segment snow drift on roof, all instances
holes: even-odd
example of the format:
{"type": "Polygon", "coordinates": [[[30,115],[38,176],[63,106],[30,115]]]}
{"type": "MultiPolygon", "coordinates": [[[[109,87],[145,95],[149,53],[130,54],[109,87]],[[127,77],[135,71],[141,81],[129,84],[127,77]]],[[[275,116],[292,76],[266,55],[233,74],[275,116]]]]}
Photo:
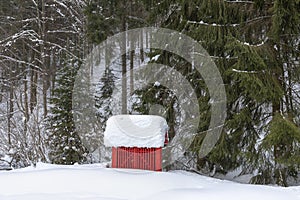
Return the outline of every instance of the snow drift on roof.
{"type": "Polygon", "coordinates": [[[111,147],[149,147],[147,148],[156,147],[161,147],[164,145],[165,135],[168,128],[167,122],[163,117],[151,115],[118,115],[110,117],[107,121],[106,129],[104,133],[104,145],[111,147]]]}

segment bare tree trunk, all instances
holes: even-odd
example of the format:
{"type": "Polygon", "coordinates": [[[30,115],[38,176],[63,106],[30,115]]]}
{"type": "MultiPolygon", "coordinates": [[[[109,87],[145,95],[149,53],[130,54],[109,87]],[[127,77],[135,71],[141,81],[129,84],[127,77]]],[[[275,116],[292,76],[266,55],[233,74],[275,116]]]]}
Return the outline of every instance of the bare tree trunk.
{"type": "MultiPolygon", "coordinates": [[[[0,82],[0,104],[3,100],[3,98],[4,86],[3,88],[4,83],[0,82]]],[[[1,71],[1,80],[4,80],[5,76],[4,77],[4,73],[5,72],[1,71]]]]}
{"type": "MultiPolygon", "coordinates": [[[[12,125],[11,120],[13,116],[14,108],[14,94],[13,81],[14,80],[10,79],[10,86],[9,93],[8,110],[8,144],[10,145],[12,144],[11,139],[12,129],[11,125],[11,123],[12,125]]],[[[11,78],[13,77],[11,76],[10,76],[11,78]]]]}
{"type": "Polygon", "coordinates": [[[30,76],[30,113],[33,113],[34,108],[36,107],[37,101],[37,83],[38,75],[36,70],[32,67],[29,69],[31,69],[30,76]]]}
{"type": "MultiPolygon", "coordinates": [[[[23,103],[24,111],[24,135],[26,135],[27,131],[27,124],[29,120],[29,109],[28,92],[28,83],[27,76],[29,65],[28,67],[24,64],[23,63],[24,78],[23,76],[24,92],[24,105],[23,103]]],[[[26,52],[25,42],[24,44],[23,42],[23,52],[26,52]]],[[[25,55],[27,58],[30,53],[29,53],[25,55]]],[[[28,58],[27,59],[28,61],[28,58]]],[[[30,63],[30,60],[29,61],[30,63]]]]}
{"type": "Polygon", "coordinates": [[[150,44],[150,41],[148,32],[144,32],[146,33],[143,33],[142,38],[143,39],[145,35],[146,48],[149,48],[150,44]]]}
{"type": "Polygon", "coordinates": [[[24,122],[24,134],[28,133],[27,132],[27,124],[29,120],[29,112],[28,97],[28,89],[27,76],[25,71],[25,73],[23,82],[24,84],[24,117],[25,115],[24,122]]]}
{"type": "MultiPolygon", "coordinates": [[[[121,55],[122,69],[122,110],[122,114],[127,114],[127,79],[126,75],[127,71],[126,66],[126,53],[125,53],[121,55]]],[[[122,18],[121,29],[121,31],[126,31],[126,15],[125,12],[122,18]]],[[[123,39],[122,37],[121,46],[121,51],[122,53],[125,52],[126,48],[126,38],[125,33],[123,39]]],[[[126,8],[125,7],[126,3],[124,2],[122,2],[124,10],[123,11],[124,13],[126,8]]]]}
{"type": "MultiPolygon", "coordinates": [[[[135,50],[132,50],[130,53],[130,94],[133,94],[134,90],[134,76],[133,78],[134,74],[133,72],[134,64],[134,58],[135,50]]],[[[131,38],[130,45],[131,45],[131,49],[133,49],[134,45],[133,44],[133,38],[131,38]]]]}
{"type": "Polygon", "coordinates": [[[105,69],[108,70],[109,68],[109,66],[111,58],[110,49],[108,49],[109,44],[108,46],[107,42],[106,40],[105,55],[104,54],[105,69]]]}
{"type": "Polygon", "coordinates": [[[144,45],[144,33],[142,29],[141,32],[140,37],[141,35],[140,42],[140,56],[141,62],[144,62],[144,51],[143,47],[144,45]]]}
{"type": "Polygon", "coordinates": [[[52,94],[53,89],[54,91],[55,85],[55,77],[56,71],[57,65],[56,67],[57,63],[55,54],[52,50],[51,52],[50,59],[51,61],[49,67],[50,65],[50,72],[49,76],[50,86],[50,94],[52,94]]]}
{"type": "MultiPolygon", "coordinates": [[[[90,61],[89,65],[90,69],[90,76],[92,77],[94,73],[94,67],[93,69],[94,62],[94,58],[95,60],[93,53],[90,53],[91,58],[90,61]]],[[[92,46],[91,51],[93,51],[93,48],[96,46],[94,45],[90,45],[92,46]]]]}
{"type": "Polygon", "coordinates": [[[48,112],[47,107],[47,98],[48,80],[48,66],[46,66],[46,61],[45,56],[46,58],[45,45],[45,39],[46,35],[45,24],[45,4],[44,0],[41,0],[41,6],[42,10],[41,11],[41,15],[39,15],[39,9],[37,12],[38,17],[39,21],[39,25],[40,35],[42,42],[40,46],[40,51],[42,75],[42,87],[43,105],[43,115],[45,119],[46,117],[48,112]]]}

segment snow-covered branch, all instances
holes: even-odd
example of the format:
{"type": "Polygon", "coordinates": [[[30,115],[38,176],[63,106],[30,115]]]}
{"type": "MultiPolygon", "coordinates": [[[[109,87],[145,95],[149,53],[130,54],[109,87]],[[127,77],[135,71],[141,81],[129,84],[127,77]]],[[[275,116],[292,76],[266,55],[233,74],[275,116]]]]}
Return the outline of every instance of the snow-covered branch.
{"type": "Polygon", "coordinates": [[[249,46],[252,47],[258,47],[262,46],[267,42],[269,38],[267,37],[266,36],[265,40],[260,43],[256,44],[251,44],[247,42],[243,42],[239,40],[236,40],[243,45],[249,46]]]}
{"type": "MultiPolygon", "coordinates": [[[[225,27],[236,27],[242,25],[240,24],[221,24],[213,23],[209,23],[202,21],[202,20],[198,22],[199,21],[190,21],[190,20],[186,22],[189,24],[197,24],[207,26],[225,27]]],[[[271,18],[271,16],[267,15],[268,16],[263,16],[254,18],[246,21],[242,23],[248,24],[257,21],[265,19],[271,18]]]]}
{"type": "Polygon", "coordinates": [[[74,57],[74,58],[79,59],[76,55],[71,52],[66,48],[58,44],[47,41],[45,43],[49,44],[53,46],[55,46],[62,50],[63,50],[74,57]]]}
{"type": "Polygon", "coordinates": [[[260,71],[248,71],[244,70],[232,69],[233,72],[240,73],[255,74],[262,73],[266,72],[264,70],[260,71]]]}
{"type": "Polygon", "coordinates": [[[32,63],[21,60],[8,56],[0,54],[0,58],[3,58],[20,64],[25,64],[33,67],[40,70],[42,69],[38,66],[32,63]]]}
{"type": "Polygon", "coordinates": [[[240,0],[232,1],[228,0],[224,0],[224,2],[229,3],[242,3],[246,4],[244,3],[248,4],[252,4],[255,2],[251,1],[240,0]]]}
{"type": "Polygon", "coordinates": [[[196,21],[187,21],[188,24],[198,24],[208,26],[224,27],[228,27],[230,26],[235,27],[240,25],[238,24],[221,24],[211,23],[207,23],[203,21],[198,22],[196,21]]]}
{"type": "Polygon", "coordinates": [[[80,32],[76,31],[78,32],[70,30],[48,30],[47,33],[66,33],[70,34],[68,33],[73,34],[77,34],[80,32]]]}
{"type": "Polygon", "coordinates": [[[213,59],[224,59],[229,60],[234,59],[238,59],[238,57],[234,56],[236,57],[227,56],[223,57],[219,56],[209,56],[213,59]]]}
{"type": "MultiPolygon", "coordinates": [[[[69,13],[72,18],[74,18],[77,23],[82,24],[83,20],[78,18],[81,15],[74,9],[72,9],[72,6],[68,6],[62,1],[55,0],[53,1],[62,7],[69,13]]],[[[60,9],[55,10],[58,12],[59,12],[60,15],[63,15],[60,9]]]]}
{"type": "Polygon", "coordinates": [[[19,38],[27,38],[25,37],[30,36],[36,39],[40,37],[39,36],[34,30],[30,29],[31,30],[21,30],[18,32],[6,38],[1,41],[0,40],[0,44],[4,43],[5,42],[7,43],[3,45],[5,46],[11,46],[12,42],[13,41],[14,41],[19,38]]]}

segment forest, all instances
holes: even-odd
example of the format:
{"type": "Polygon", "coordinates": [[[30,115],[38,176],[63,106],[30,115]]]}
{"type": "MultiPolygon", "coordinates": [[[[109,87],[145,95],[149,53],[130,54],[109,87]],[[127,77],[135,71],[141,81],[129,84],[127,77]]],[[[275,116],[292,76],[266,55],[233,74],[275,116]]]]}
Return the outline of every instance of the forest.
{"type": "MultiPolygon", "coordinates": [[[[179,101],[181,97],[159,82],[153,82],[140,89],[132,72],[138,69],[141,64],[153,63],[164,65],[177,72],[193,87],[200,115],[196,134],[181,158],[166,167],[165,170],[180,169],[192,171],[210,176],[215,176],[238,170],[240,175],[252,174],[251,184],[276,184],[282,186],[288,186],[300,183],[300,14],[300,0],[126,0],[0,0],[0,166],[21,168],[41,162],[71,165],[75,163],[93,163],[109,161],[108,149],[104,147],[102,135],[106,120],[114,114],[161,114],[168,120],[170,141],[177,136],[183,119],[188,117],[179,101]],[[221,125],[220,137],[212,150],[205,156],[200,156],[199,151],[210,126],[212,98],[204,76],[195,69],[193,65],[181,56],[161,49],[146,48],[150,40],[147,34],[143,34],[138,38],[129,38],[127,44],[112,45],[105,49],[104,55],[95,56],[94,50],[115,35],[125,31],[144,27],[165,28],[183,34],[199,43],[206,51],[220,73],[226,93],[226,121],[221,125]],[[83,137],[78,134],[78,127],[74,113],[74,88],[77,73],[87,62],[91,62],[88,73],[95,73],[96,66],[103,66],[104,72],[95,84],[94,105],[87,105],[89,110],[100,123],[99,127],[90,127],[83,137]],[[118,54],[127,46],[133,45],[141,47],[124,54],[118,54]],[[119,111],[113,103],[116,99],[122,103],[119,111]],[[106,57],[116,57],[112,62],[106,57]]],[[[157,70],[152,74],[163,74],[164,71],[157,70]]],[[[168,77],[170,82],[175,77],[168,77]]],[[[92,121],[87,126],[93,126],[92,121]]]]}

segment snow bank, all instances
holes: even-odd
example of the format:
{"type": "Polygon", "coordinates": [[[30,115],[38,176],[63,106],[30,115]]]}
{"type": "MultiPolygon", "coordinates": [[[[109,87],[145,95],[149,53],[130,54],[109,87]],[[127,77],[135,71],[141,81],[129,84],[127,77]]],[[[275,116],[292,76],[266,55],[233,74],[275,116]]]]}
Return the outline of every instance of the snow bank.
{"type": "Polygon", "coordinates": [[[175,200],[199,200],[203,199],[208,200],[252,200],[256,199],[271,200],[300,200],[300,187],[294,187],[286,188],[266,186],[241,184],[216,179],[182,171],[164,172],[156,172],[131,169],[117,169],[103,168],[104,164],[65,166],[53,165],[38,163],[36,168],[31,167],[23,169],[6,172],[0,172],[0,200],[122,200],[166,200],[170,199],[175,200]]]}
{"type": "Polygon", "coordinates": [[[107,121],[106,128],[104,134],[104,145],[111,147],[122,147],[120,146],[129,147],[161,147],[164,145],[165,135],[168,128],[167,122],[163,117],[151,115],[118,115],[110,117],[107,121]]]}

